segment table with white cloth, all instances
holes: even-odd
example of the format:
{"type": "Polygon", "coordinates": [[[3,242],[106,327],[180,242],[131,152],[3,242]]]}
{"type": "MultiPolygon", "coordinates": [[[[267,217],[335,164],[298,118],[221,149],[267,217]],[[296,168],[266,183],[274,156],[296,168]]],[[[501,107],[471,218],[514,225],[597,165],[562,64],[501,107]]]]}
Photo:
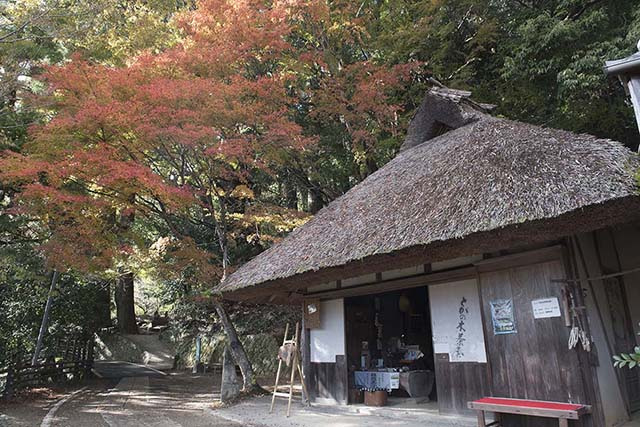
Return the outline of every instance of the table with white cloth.
{"type": "Polygon", "coordinates": [[[401,372],[371,371],[355,371],[355,386],[360,389],[367,390],[386,390],[390,392],[395,389],[403,389],[412,397],[427,397],[431,392],[434,382],[434,375],[432,371],[424,370],[418,370],[414,371],[401,372]]]}
{"type": "Polygon", "coordinates": [[[389,372],[367,371],[355,371],[355,384],[357,388],[368,390],[385,390],[389,391],[399,388],[400,376],[400,372],[389,372]]]}

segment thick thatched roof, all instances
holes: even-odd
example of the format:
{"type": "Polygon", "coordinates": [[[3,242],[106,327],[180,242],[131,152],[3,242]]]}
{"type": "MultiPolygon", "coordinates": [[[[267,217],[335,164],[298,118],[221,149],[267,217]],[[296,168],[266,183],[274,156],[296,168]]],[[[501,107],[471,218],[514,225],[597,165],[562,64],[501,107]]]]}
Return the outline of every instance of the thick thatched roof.
{"type": "Polygon", "coordinates": [[[631,209],[637,209],[636,184],[637,159],[635,154],[617,142],[565,131],[549,129],[486,115],[483,106],[465,101],[465,95],[453,99],[435,91],[428,95],[413,121],[404,148],[395,159],[319,212],[314,218],[268,250],[262,253],[230,275],[220,286],[220,291],[249,294],[252,290],[286,283],[289,290],[309,286],[324,272],[340,270],[344,278],[359,272],[347,267],[379,261],[383,259],[393,262],[390,268],[403,267],[401,254],[418,253],[424,263],[456,255],[469,255],[481,247],[483,241],[496,245],[498,234],[503,244],[512,244],[521,239],[553,238],[570,234],[573,228],[597,228],[622,219],[631,209]],[[460,242],[471,241],[473,246],[462,249],[460,242]],[[457,244],[458,252],[446,252],[457,244]],[[417,145],[417,137],[425,141],[417,145]]]}

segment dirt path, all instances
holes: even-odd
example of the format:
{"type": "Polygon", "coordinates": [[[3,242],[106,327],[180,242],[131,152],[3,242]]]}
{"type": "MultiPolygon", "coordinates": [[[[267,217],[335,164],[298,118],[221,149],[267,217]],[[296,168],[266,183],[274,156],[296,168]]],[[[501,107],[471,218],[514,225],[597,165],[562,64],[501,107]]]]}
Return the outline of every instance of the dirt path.
{"type": "Polygon", "coordinates": [[[217,397],[216,390],[219,379],[210,375],[195,376],[185,373],[176,373],[165,376],[143,376],[96,380],[91,382],[86,389],[57,405],[64,396],[68,396],[70,391],[60,393],[54,398],[38,398],[21,403],[0,406],[0,426],[83,427],[89,426],[118,427],[193,427],[238,427],[240,424],[219,417],[208,410],[217,397]]]}

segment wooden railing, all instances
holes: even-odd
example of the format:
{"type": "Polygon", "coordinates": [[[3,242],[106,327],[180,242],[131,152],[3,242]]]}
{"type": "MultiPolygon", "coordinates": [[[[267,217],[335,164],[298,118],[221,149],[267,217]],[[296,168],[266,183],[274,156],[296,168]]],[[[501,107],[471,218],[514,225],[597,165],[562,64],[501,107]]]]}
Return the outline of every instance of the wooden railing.
{"type": "Polygon", "coordinates": [[[45,359],[39,360],[35,364],[31,363],[31,358],[24,355],[17,355],[5,366],[0,368],[0,395],[6,399],[11,398],[17,391],[40,386],[57,384],[89,377],[93,366],[94,350],[94,341],[93,336],[89,337],[84,336],[58,341],[56,346],[58,351],[49,353],[45,359]]]}

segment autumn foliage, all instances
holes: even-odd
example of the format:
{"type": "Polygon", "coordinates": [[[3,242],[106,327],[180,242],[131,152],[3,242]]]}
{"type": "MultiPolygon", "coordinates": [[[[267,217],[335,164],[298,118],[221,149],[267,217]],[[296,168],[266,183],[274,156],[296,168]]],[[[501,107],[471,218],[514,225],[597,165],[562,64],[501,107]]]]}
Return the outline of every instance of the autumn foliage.
{"type": "MultiPolygon", "coordinates": [[[[186,37],[182,43],[160,54],[140,56],[127,67],[115,68],[94,64],[76,56],[66,65],[48,68],[40,78],[48,84],[48,92],[36,100],[40,108],[51,112],[50,121],[30,128],[30,138],[22,153],[5,152],[0,160],[0,178],[21,191],[15,213],[29,216],[37,223],[49,264],[58,269],[102,270],[150,256],[175,272],[192,266],[197,281],[213,281],[229,263],[229,238],[234,239],[234,227],[254,227],[259,232],[256,212],[268,210],[268,204],[257,203],[253,189],[256,177],[270,176],[287,162],[292,152],[301,155],[313,149],[317,138],[300,117],[306,115],[315,120],[333,121],[343,127],[353,147],[367,165],[380,134],[399,132],[397,116],[402,107],[391,102],[391,94],[407,82],[415,66],[384,67],[369,60],[351,64],[331,64],[323,37],[332,20],[325,2],[312,0],[207,0],[199,2],[197,10],[179,16],[179,23],[186,37]],[[301,114],[302,105],[312,106],[301,114]]],[[[305,217],[297,214],[290,217],[291,227],[300,223],[305,217]]]]}

